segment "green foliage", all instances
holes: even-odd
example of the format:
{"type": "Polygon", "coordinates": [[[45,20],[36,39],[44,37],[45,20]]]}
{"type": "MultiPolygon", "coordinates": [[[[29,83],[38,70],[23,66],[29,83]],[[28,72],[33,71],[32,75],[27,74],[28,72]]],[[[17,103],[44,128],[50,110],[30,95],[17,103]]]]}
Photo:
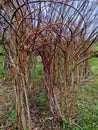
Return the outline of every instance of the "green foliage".
{"type": "Polygon", "coordinates": [[[35,73],[34,72],[35,77],[39,75],[39,76],[42,75],[43,71],[41,67],[37,67],[35,73]]]}
{"type": "Polygon", "coordinates": [[[29,130],[27,127],[25,130],[29,130]]]}
{"type": "Polygon", "coordinates": [[[9,117],[10,122],[12,122],[12,126],[14,130],[15,129],[17,128],[16,115],[16,109],[14,107],[10,110],[9,117]]]}
{"type": "Polygon", "coordinates": [[[46,96],[44,92],[41,92],[39,97],[42,102],[46,101],[46,96]]]}
{"type": "Polygon", "coordinates": [[[9,117],[11,120],[15,119],[16,115],[16,110],[14,109],[12,109],[10,114],[9,117]]]}
{"type": "Polygon", "coordinates": [[[67,124],[66,120],[63,120],[62,125],[62,129],[65,130],[67,126],[67,124]]]}
{"type": "Polygon", "coordinates": [[[36,65],[37,63],[36,68],[34,72],[34,76],[33,74],[34,78],[34,82],[37,86],[38,85],[41,83],[43,71],[43,65],[41,63],[41,57],[39,56],[38,55],[37,59],[36,63],[37,61],[36,65]]]}

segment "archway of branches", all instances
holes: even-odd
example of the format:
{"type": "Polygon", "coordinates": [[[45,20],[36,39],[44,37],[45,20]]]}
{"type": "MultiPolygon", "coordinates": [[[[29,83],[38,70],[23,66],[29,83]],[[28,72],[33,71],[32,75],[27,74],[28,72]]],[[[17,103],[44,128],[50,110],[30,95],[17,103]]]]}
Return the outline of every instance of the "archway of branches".
{"type": "MultiPolygon", "coordinates": [[[[91,13],[87,7],[89,3],[88,1],[80,2],[73,2],[75,1],[70,2],[42,1],[24,1],[10,1],[4,5],[8,12],[4,13],[4,11],[1,15],[6,24],[6,26],[3,31],[2,40],[3,46],[7,54],[10,58],[10,63],[12,67],[14,74],[13,79],[15,83],[16,101],[17,118],[18,122],[22,122],[22,126],[24,130],[26,129],[26,115],[27,112],[28,124],[29,129],[31,129],[31,123],[29,106],[28,99],[27,95],[28,89],[34,89],[30,86],[32,82],[32,77],[31,70],[33,71],[36,65],[36,59],[39,55],[42,58],[44,82],[47,94],[49,105],[53,114],[60,120],[64,120],[66,119],[68,123],[70,123],[72,114],[76,108],[75,105],[77,94],[77,89],[81,83],[81,79],[85,77],[85,73],[89,74],[88,73],[88,68],[83,68],[84,64],[89,64],[85,61],[95,54],[90,54],[87,49],[92,45],[95,40],[97,36],[97,27],[89,34],[91,35],[86,35],[87,30],[89,25],[85,17],[89,18],[91,13]],[[26,113],[25,112],[25,106],[26,108],[26,113]]],[[[96,8],[96,4],[92,5],[96,8]]],[[[21,127],[21,125],[18,126],[21,127]]]]}

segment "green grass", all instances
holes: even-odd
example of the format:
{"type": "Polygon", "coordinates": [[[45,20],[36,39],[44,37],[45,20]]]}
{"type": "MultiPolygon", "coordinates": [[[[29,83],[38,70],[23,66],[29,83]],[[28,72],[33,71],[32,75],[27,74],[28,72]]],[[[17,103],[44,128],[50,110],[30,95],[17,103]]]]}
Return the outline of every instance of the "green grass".
{"type": "Polygon", "coordinates": [[[76,130],[98,130],[98,58],[94,58],[90,59],[91,70],[93,74],[94,78],[93,77],[94,82],[90,84],[86,84],[88,85],[82,87],[81,89],[80,87],[79,94],[79,95],[77,103],[78,108],[76,112],[75,114],[74,112],[74,118],[79,126],[81,127],[79,128],[78,126],[78,129],[74,128],[76,130]]]}
{"type": "Polygon", "coordinates": [[[90,61],[91,65],[91,70],[94,75],[98,76],[98,58],[94,58],[96,57],[92,58],[90,61]]]}
{"type": "MultiPolygon", "coordinates": [[[[93,57],[95,58],[90,59],[91,70],[94,75],[96,76],[98,76],[98,58],[97,57],[93,57]]],[[[96,42],[92,47],[93,52],[94,51],[98,51],[98,44],[96,42]]],[[[97,78],[98,78],[98,77],[97,77],[97,78]]]]}
{"type": "Polygon", "coordinates": [[[45,92],[41,91],[43,92],[40,92],[40,94],[38,98],[38,107],[40,111],[44,111],[44,112],[49,110],[49,106],[47,100],[47,98],[45,92]]]}
{"type": "Polygon", "coordinates": [[[98,43],[94,43],[96,44],[93,44],[92,48],[94,51],[98,51],[98,43]]]}
{"type": "Polygon", "coordinates": [[[77,124],[84,130],[97,130],[98,128],[98,99],[97,101],[98,95],[98,85],[96,82],[93,86],[91,85],[84,86],[81,90],[80,88],[79,94],[78,101],[77,100],[78,109],[76,113],[75,112],[75,117],[77,121],[77,124]]]}
{"type": "Polygon", "coordinates": [[[43,70],[43,66],[41,62],[41,57],[39,56],[38,55],[37,59],[36,63],[37,61],[36,65],[37,64],[34,74],[34,81],[35,85],[39,85],[41,83],[42,79],[43,70]]]}

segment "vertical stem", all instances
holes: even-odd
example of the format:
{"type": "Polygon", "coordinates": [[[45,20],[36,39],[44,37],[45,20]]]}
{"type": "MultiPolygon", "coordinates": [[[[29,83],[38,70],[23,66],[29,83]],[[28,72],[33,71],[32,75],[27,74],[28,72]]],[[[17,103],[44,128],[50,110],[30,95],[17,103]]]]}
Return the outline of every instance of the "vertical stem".
{"type": "Polygon", "coordinates": [[[27,112],[28,122],[29,130],[31,130],[31,120],[29,107],[28,99],[27,95],[25,82],[24,77],[22,74],[23,86],[25,97],[26,102],[27,112]]]}
{"type": "Polygon", "coordinates": [[[68,58],[67,51],[64,55],[65,57],[64,62],[65,60],[64,67],[64,73],[65,71],[64,76],[64,96],[66,108],[67,116],[68,114],[68,107],[67,94],[67,89],[68,85],[67,87],[68,83],[68,76],[67,78],[68,74],[67,76],[68,68],[68,58]]]}

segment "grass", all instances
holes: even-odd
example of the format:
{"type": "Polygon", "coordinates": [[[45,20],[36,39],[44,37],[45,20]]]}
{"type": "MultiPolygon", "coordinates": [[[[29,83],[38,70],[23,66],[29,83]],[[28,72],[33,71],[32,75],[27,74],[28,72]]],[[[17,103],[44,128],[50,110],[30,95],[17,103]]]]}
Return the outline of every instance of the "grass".
{"type": "Polygon", "coordinates": [[[4,85],[0,84],[0,128],[1,130],[5,129],[9,129],[12,128],[13,125],[13,130],[14,130],[14,129],[16,126],[16,118],[15,103],[15,99],[14,101],[15,97],[14,92],[12,87],[8,85],[6,86],[2,86],[4,85]]]}
{"type": "MultiPolygon", "coordinates": [[[[94,75],[98,78],[97,75],[98,77],[98,58],[94,57],[95,58],[90,59],[91,70],[94,75]]],[[[98,44],[97,43],[93,45],[92,50],[94,51],[98,51],[98,44]]]]}
{"type": "Polygon", "coordinates": [[[91,65],[91,69],[92,73],[96,76],[98,76],[98,58],[95,58],[95,57],[90,60],[91,65]]]}
{"type": "Polygon", "coordinates": [[[94,43],[96,44],[93,44],[92,48],[94,51],[98,51],[98,43],[94,43]]]}
{"type": "Polygon", "coordinates": [[[98,128],[98,100],[97,102],[98,94],[98,84],[95,83],[93,86],[91,85],[84,86],[81,90],[80,88],[79,95],[77,103],[78,108],[76,114],[75,112],[75,117],[77,121],[77,123],[81,128],[83,130],[97,130],[98,128]]]}
{"type": "Polygon", "coordinates": [[[37,64],[34,74],[34,81],[35,85],[39,85],[41,83],[43,71],[43,66],[41,62],[42,62],[41,59],[41,57],[39,55],[37,58],[37,62],[36,60],[37,64]]]}
{"type": "MultiPolygon", "coordinates": [[[[77,108],[78,108],[76,112],[75,112],[73,117],[76,121],[79,126],[80,127],[76,127],[72,130],[98,130],[98,58],[95,58],[95,57],[91,59],[90,60],[91,71],[93,75],[93,78],[94,82],[86,85],[87,86],[83,86],[81,89],[80,87],[78,99],[77,102],[77,108]]],[[[96,51],[98,51],[98,45],[97,45],[92,48],[96,51]]]]}
{"type": "Polygon", "coordinates": [[[48,111],[49,110],[48,101],[47,103],[47,98],[44,92],[42,92],[44,91],[40,92],[40,94],[38,98],[38,106],[40,111],[48,111]]]}

